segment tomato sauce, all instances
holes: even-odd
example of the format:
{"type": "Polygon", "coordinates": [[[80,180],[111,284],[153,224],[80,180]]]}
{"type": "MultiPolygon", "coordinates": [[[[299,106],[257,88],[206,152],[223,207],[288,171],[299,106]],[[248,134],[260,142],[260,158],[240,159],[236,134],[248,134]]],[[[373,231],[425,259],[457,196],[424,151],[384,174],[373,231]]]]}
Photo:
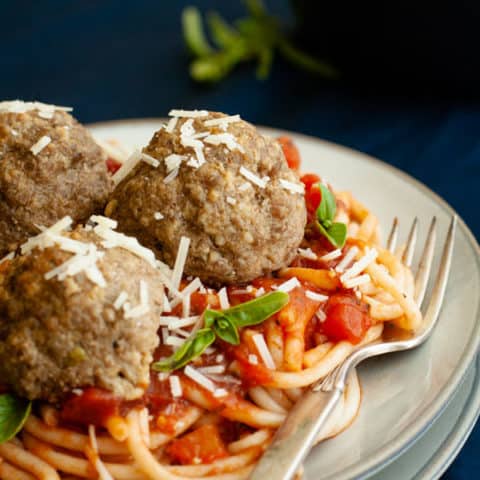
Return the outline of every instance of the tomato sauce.
{"type": "Polygon", "coordinates": [[[166,451],[172,460],[183,465],[202,464],[208,464],[220,459],[229,456],[228,451],[217,426],[213,424],[206,424],[181,437],[173,441],[167,446],[166,451]]]}

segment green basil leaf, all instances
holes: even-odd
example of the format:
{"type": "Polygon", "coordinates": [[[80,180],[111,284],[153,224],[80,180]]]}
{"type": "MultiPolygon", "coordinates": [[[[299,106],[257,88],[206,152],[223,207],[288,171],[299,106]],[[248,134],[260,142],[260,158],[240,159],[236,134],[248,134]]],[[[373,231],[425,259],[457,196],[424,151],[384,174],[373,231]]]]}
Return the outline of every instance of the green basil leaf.
{"type": "Polygon", "coordinates": [[[182,25],[184,40],[187,46],[193,55],[201,57],[209,55],[213,53],[213,51],[208,42],[204,33],[201,15],[198,9],[194,7],[186,7],[182,13],[182,25]]]}
{"type": "Polygon", "coordinates": [[[345,244],[347,233],[347,226],[342,223],[332,223],[329,228],[325,228],[321,223],[317,222],[316,221],[316,225],[321,234],[325,236],[332,245],[337,248],[342,248],[345,244]]]}
{"type": "Polygon", "coordinates": [[[286,292],[277,291],[275,292],[271,292],[263,296],[227,309],[222,312],[224,316],[231,320],[235,326],[240,327],[250,326],[259,324],[284,307],[289,302],[289,296],[286,292]]]}
{"type": "Polygon", "coordinates": [[[15,436],[22,428],[31,411],[31,402],[27,400],[19,398],[10,394],[2,394],[0,397],[0,444],[6,442],[15,436]]]}
{"type": "Polygon", "coordinates": [[[223,317],[223,312],[215,310],[206,309],[204,313],[204,323],[205,327],[210,328],[212,327],[215,321],[216,320],[223,317]]]}
{"type": "Polygon", "coordinates": [[[186,340],[184,344],[173,354],[169,357],[156,362],[152,365],[152,369],[156,371],[167,372],[179,369],[184,366],[195,358],[201,355],[205,350],[209,346],[215,341],[215,333],[209,328],[204,328],[199,330],[198,330],[192,338],[186,340]]]}
{"type": "Polygon", "coordinates": [[[338,248],[342,248],[345,243],[347,235],[347,228],[346,224],[342,223],[334,222],[328,229],[328,233],[331,239],[333,239],[335,243],[332,244],[338,248]]]}
{"type": "Polygon", "coordinates": [[[217,318],[215,322],[213,327],[215,332],[217,336],[226,342],[237,346],[240,342],[238,331],[236,327],[230,319],[225,316],[220,317],[222,318],[217,318]]]}
{"type": "Polygon", "coordinates": [[[319,222],[323,224],[326,221],[333,221],[336,213],[336,201],[334,196],[326,186],[320,183],[319,185],[321,192],[321,201],[316,213],[319,222]]]}

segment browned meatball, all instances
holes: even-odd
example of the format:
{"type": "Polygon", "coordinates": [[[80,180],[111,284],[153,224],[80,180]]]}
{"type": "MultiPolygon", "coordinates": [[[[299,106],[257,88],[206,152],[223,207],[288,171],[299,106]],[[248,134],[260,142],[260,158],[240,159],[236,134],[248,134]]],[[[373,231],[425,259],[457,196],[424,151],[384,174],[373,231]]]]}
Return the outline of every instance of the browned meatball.
{"type": "Polygon", "coordinates": [[[155,133],[144,153],[160,161],[158,168],[143,161],[116,187],[105,212],[119,221],[119,230],[135,236],[144,244],[155,250],[159,257],[171,266],[174,262],[181,237],[186,235],[191,241],[189,253],[184,270],[186,274],[198,276],[207,283],[215,284],[247,282],[257,277],[285,266],[292,260],[303,237],[306,220],[306,206],[297,175],[288,167],[280,146],[276,140],[260,134],[255,127],[244,121],[236,121],[222,125],[205,125],[205,121],[226,117],[219,113],[210,113],[206,116],[192,119],[180,118],[171,134],[165,127],[155,133]],[[206,162],[197,169],[198,154],[192,147],[186,146],[197,133],[206,162]],[[181,155],[182,162],[174,179],[165,181],[170,167],[178,160],[172,154],[181,155]],[[247,179],[249,172],[264,183],[264,188],[247,179]],[[296,185],[296,193],[285,188],[285,182],[296,185]]]}
{"type": "Polygon", "coordinates": [[[42,108],[42,103],[38,108],[34,108],[36,104],[25,104],[21,102],[0,102],[0,255],[14,249],[28,237],[38,232],[36,225],[50,225],[67,214],[77,221],[86,220],[91,214],[104,207],[112,186],[111,178],[107,170],[105,154],[95,142],[89,132],[70,115],[62,110],[52,110],[50,114],[42,108]],[[27,110],[22,113],[14,113],[19,110],[27,110]],[[40,149],[45,142],[49,142],[44,148],[40,149]],[[19,109],[18,105],[25,107],[19,109]]]}
{"type": "MultiPolygon", "coordinates": [[[[74,256],[56,245],[42,250],[35,248],[31,253],[17,257],[0,265],[0,379],[23,397],[56,402],[73,389],[91,386],[107,389],[124,398],[131,399],[140,396],[149,381],[149,366],[152,360],[152,354],[158,343],[157,335],[163,299],[163,286],[154,267],[131,252],[118,247],[105,249],[103,257],[95,262],[106,284],[102,286],[89,279],[85,271],[63,278],[44,276],[74,256]],[[114,304],[122,291],[128,294],[128,309],[114,304]],[[139,293],[147,287],[147,299],[139,293]]],[[[78,229],[63,236],[87,244],[93,244],[101,251],[100,240],[94,233],[78,229]]]]}

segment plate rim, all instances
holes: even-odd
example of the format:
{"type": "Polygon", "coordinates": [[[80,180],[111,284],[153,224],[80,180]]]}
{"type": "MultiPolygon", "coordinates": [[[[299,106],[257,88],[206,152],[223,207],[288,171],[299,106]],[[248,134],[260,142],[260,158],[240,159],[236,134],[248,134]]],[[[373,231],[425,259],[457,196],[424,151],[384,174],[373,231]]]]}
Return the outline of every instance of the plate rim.
{"type": "MultiPolygon", "coordinates": [[[[463,352],[457,367],[434,400],[430,404],[425,406],[416,418],[424,418],[421,424],[417,426],[417,421],[412,421],[401,430],[399,434],[379,451],[344,469],[337,472],[334,476],[335,480],[342,478],[367,478],[392,462],[421,437],[429,427],[442,413],[451,400],[456,388],[463,380],[469,367],[476,358],[480,345],[480,295],[478,295],[475,313],[476,321],[471,337],[463,352]]],[[[458,219],[458,227],[457,234],[462,231],[472,249],[476,254],[476,268],[477,274],[480,278],[480,247],[475,237],[462,218],[449,203],[423,183],[404,171],[379,159],[355,149],[313,136],[288,130],[260,125],[255,125],[260,129],[268,134],[283,134],[292,135],[305,141],[318,143],[328,148],[339,151],[394,174],[415,188],[419,190],[441,207],[450,216],[456,215],[458,219]]],[[[158,123],[166,120],[161,117],[149,117],[145,118],[130,118],[92,123],[85,125],[90,129],[106,128],[120,125],[158,123]]],[[[333,479],[330,474],[326,479],[333,479]]]]}
{"type": "Polygon", "coordinates": [[[454,426],[437,450],[428,460],[412,480],[425,480],[438,479],[447,469],[453,462],[458,455],[468,439],[476,424],[480,415],[480,355],[477,356],[473,366],[476,370],[473,385],[463,409],[454,426]]]}

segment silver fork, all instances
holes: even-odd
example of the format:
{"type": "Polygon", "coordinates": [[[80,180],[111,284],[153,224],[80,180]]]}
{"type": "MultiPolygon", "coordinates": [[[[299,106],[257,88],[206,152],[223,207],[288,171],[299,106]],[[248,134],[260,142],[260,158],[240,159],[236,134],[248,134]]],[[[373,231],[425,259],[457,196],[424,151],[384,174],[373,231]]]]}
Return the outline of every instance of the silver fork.
{"type": "MultiPolygon", "coordinates": [[[[433,289],[430,302],[424,314],[422,326],[412,337],[405,340],[390,340],[361,347],[344,360],[331,374],[310,388],[293,407],[285,420],[276,433],[270,445],[251,474],[250,480],[288,480],[292,479],[310,450],[319,432],[329,417],[344,391],[349,372],[365,359],[375,356],[393,352],[412,349],[421,345],[429,338],[437,321],[443,300],[450,269],[457,217],[453,216],[449,227],[437,276],[433,289]]],[[[415,278],[415,300],[420,307],[423,302],[431,269],[436,239],[436,219],[433,217],[415,278]]],[[[401,259],[407,266],[411,266],[417,235],[418,219],[414,219],[401,259]]],[[[395,218],[386,246],[390,251],[394,250],[398,232],[398,222],[395,218]]]]}

